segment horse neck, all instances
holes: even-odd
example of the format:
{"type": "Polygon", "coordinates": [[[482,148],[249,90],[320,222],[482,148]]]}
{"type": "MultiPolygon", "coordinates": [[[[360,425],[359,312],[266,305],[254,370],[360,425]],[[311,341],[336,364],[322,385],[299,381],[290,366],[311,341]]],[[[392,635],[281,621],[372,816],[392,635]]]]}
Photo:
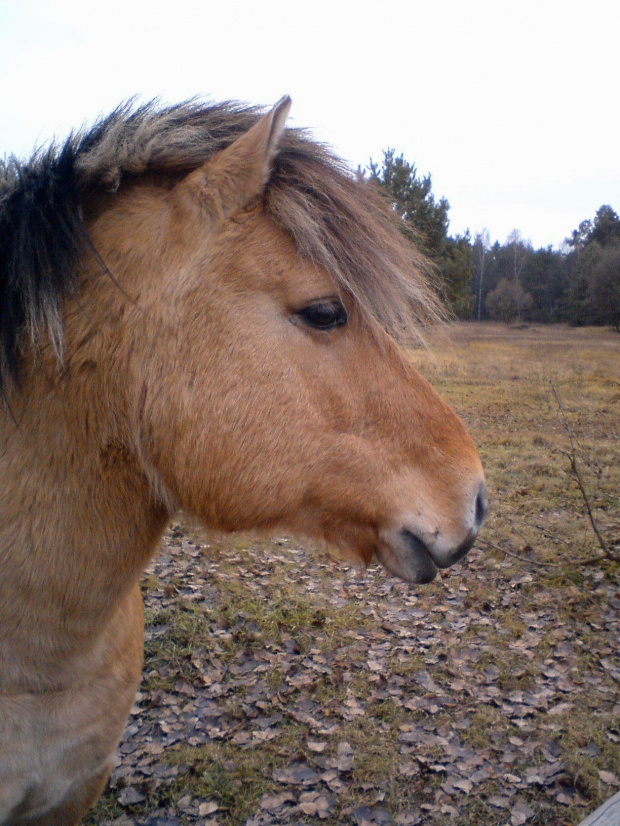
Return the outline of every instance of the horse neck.
{"type": "Polygon", "coordinates": [[[0,663],[0,688],[22,688],[35,678],[44,685],[61,685],[82,665],[135,584],[157,543],[170,512],[132,452],[120,409],[115,409],[108,396],[102,402],[87,397],[78,376],[73,382],[58,381],[50,393],[50,382],[35,376],[21,396],[13,402],[13,417],[0,410],[0,502],[0,663]]]}

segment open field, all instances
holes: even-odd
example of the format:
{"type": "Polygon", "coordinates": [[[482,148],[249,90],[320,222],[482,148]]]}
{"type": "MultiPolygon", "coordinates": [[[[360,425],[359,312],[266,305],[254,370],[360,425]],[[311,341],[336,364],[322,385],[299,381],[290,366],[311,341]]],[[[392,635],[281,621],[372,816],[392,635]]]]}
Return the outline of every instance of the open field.
{"type": "Polygon", "coordinates": [[[584,509],[584,499],[570,471],[570,442],[597,526],[612,555],[620,553],[620,336],[608,331],[470,324],[455,326],[449,340],[437,341],[431,351],[413,354],[422,372],[463,416],[485,462],[491,494],[491,514],[480,541],[466,560],[425,586],[409,586],[372,567],[362,580],[321,551],[291,538],[213,537],[181,519],[170,527],[160,554],[144,576],[147,634],[145,674],[110,787],[87,822],[91,824],[170,826],[193,824],[444,824],[467,826],[576,824],[620,787],[619,641],[620,566],[605,557],[584,509]]]}

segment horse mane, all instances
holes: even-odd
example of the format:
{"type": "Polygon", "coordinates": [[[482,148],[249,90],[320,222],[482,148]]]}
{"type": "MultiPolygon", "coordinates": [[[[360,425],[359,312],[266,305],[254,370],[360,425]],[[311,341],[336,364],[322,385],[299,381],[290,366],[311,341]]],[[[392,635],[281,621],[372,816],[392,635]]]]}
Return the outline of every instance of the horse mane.
{"type": "MultiPolygon", "coordinates": [[[[178,176],[195,169],[250,128],[263,113],[257,108],[228,103],[214,105],[195,100],[164,108],[153,102],[138,106],[130,100],[90,127],[73,133],[61,144],[53,143],[24,162],[12,157],[0,163],[0,390],[5,391],[8,379],[17,380],[20,355],[25,342],[37,342],[46,331],[59,355],[62,351],[61,304],[79,284],[80,260],[90,244],[82,207],[90,195],[100,192],[116,193],[121,185],[146,174],[178,176]]],[[[425,260],[399,232],[389,205],[373,186],[356,176],[332,153],[301,130],[288,128],[283,136],[265,197],[265,208],[272,219],[293,238],[301,254],[330,272],[338,287],[351,295],[366,316],[401,341],[420,340],[420,329],[442,315],[431,281],[425,260]]]]}

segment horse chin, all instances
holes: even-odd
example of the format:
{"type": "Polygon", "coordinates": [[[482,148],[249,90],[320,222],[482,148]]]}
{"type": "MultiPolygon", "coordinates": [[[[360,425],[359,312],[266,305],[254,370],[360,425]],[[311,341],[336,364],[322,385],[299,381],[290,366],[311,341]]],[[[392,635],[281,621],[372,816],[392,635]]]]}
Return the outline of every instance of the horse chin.
{"type": "Polygon", "coordinates": [[[425,546],[417,537],[407,531],[387,534],[382,537],[375,552],[378,560],[389,572],[409,582],[421,584],[430,582],[436,578],[438,568],[425,546]]]}

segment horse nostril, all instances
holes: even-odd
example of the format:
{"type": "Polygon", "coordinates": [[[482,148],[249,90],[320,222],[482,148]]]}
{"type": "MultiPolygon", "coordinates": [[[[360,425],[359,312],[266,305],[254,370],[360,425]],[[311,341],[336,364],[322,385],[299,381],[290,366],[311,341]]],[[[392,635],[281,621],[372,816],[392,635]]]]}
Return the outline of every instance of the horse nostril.
{"type": "Polygon", "coordinates": [[[486,489],[486,485],[482,483],[476,498],[475,509],[475,520],[476,528],[479,529],[484,521],[487,511],[488,505],[486,489]]]}

